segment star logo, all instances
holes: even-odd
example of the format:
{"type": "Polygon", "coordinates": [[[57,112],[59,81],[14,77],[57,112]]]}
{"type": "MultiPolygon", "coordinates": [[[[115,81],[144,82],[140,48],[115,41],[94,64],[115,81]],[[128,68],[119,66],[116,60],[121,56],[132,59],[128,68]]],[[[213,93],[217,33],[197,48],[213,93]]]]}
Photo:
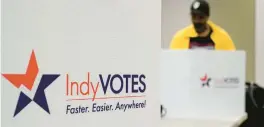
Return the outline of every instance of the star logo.
{"type": "MultiPolygon", "coordinates": [[[[60,75],[58,74],[43,74],[40,81],[33,99],[29,98],[26,94],[21,91],[19,97],[14,114],[14,117],[24,109],[27,105],[33,101],[34,102],[38,105],[45,111],[49,114],[50,114],[50,112],[46,97],[45,93],[45,89],[53,83],[60,75]]],[[[35,54],[33,49],[31,55],[27,69],[25,73],[26,74],[3,74],[1,75],[10,82],[14,87],[18,88],[22,87],[20,86],[22,85],[30,91],[32,90],[35,80],[39,72],[39,70],[35,54]]]]}
{"type": "Polygon", "coordinates": [[[210,85],[211,78],[208,78],[207,74],[204,74],[206,75],[200,78],[200,79],[202,83],[202,87],[206,86],[209,87],[210,85]]]}

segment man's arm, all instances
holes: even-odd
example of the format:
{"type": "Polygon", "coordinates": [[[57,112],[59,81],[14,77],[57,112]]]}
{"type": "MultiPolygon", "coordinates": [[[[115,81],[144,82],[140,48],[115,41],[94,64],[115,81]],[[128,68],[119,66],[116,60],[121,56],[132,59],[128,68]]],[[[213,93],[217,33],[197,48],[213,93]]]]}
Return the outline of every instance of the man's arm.
{"type": "Polygon", "coordinates": [[[229,34],[225,31],[224,32],[224,36],[225,34],[224,41],[223,39],[224,45],[223,46],[224,50],[236,50],[235,44],[234,43],[229,34]]]}
{"type": "Polygon", "coordinates": [[[188,48],[188,45],[185,41],[182,35],[182,31],[180,31],[176,33],[173,38],[170,44],[170,49],[174,49],[172,50],[179,49],[184,49],[188,48]]]}

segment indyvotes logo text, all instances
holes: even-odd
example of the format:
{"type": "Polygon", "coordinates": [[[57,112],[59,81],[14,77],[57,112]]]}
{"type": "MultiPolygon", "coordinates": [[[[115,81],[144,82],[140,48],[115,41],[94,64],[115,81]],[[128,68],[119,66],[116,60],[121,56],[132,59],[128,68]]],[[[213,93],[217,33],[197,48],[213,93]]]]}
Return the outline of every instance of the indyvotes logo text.
{"type": "MultiPolygon", "coordinates": [[[[95,99],[110,98],[112,97],[108,96],[107,98],[107,95],[115,94],[116,95],[123,93],[129,95],[137,94],[140,93],[140,94],[145,93],[146,89],[146,85],[145,80],[146,76],[143,74],[109,74],[105,75],[101,74],[95,74],[95,79],[98,79],[96,80],[92,80],[91,77],[92,73],[91,72],[87,72],[86,77],[83,81],[75,81],[73,78],[72,80],[69,74],[66,75],[66,96],[70,97],[73,96],[77,96],[78,98],[69,99],[68,101],[77,100],[81,100],[85,99],[94,101],[95,99]],[[101,95],[100,98],[97,93],[99,92],[99,91],[103,93],[104,96],[101,95]],[[88,98],[81,98],[83,97],[90,97],[88,98]]],[[[127,96],[121,96],[118,98],[122,98],[127,96]]]]}
{"type": "Polygon", "coordinates": [[[77,81],[72,78],[70,74],[66,74],[66,94],[68,102],[77,101],[84,101],[88,102],[84,104],[83,103],[79,104],[70,104],[66,105],[66,114],[74,114],[94,112],[117,111],[115,110],[122,111],[127,111],[131,109],[146,108],[146,100],[144,99],[147,86],[146,81],[146,76],[143,74],[94,74],[90,72],[87,72],[84,79],[80,81],[77,81]]]}

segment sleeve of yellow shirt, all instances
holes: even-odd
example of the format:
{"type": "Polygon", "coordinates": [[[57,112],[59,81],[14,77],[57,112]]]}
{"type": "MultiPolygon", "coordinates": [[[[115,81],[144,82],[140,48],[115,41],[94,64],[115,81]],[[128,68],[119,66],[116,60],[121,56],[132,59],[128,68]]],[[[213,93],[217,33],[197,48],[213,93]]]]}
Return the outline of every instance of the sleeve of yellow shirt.
{"type": "Polygon", "coordinates": [[[170,49],[188,49],[188,41],[185,41],[187,40],[183,38],[181,30],[180,32],[176,33],[172,39],[170,45],[170,49]]]}
{"type": "Polygon", "coordinates": [[[223,40],[221,40],[225,43],[222,45],[223,50],[236,50],[236,48],[233,41],[227,32],[225,32],[225,35],[223,40]]]}

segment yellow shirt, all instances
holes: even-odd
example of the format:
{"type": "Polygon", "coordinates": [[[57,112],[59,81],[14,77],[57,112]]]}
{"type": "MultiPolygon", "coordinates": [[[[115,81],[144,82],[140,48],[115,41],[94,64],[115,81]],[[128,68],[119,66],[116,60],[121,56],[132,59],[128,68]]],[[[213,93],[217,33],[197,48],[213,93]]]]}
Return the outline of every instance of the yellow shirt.
{"type": "MultiPolygon", "coordinates": [[[[211,35],[211,39],[214,41],[215,45],[215,50],[234,50],[236,49],[234,44],[231,38],[226,31],[212,22],[210,21],[208,21],[208,23],[212,29],[213,31],[213,33],[211,35]]],[[[189,43],[190,37],[197,37],[198,35],[195,30],[193,25],[191,25],[181,30],[175,34],[172,40],[170,45],[170,49],[189,49],[189,43]]]]}

